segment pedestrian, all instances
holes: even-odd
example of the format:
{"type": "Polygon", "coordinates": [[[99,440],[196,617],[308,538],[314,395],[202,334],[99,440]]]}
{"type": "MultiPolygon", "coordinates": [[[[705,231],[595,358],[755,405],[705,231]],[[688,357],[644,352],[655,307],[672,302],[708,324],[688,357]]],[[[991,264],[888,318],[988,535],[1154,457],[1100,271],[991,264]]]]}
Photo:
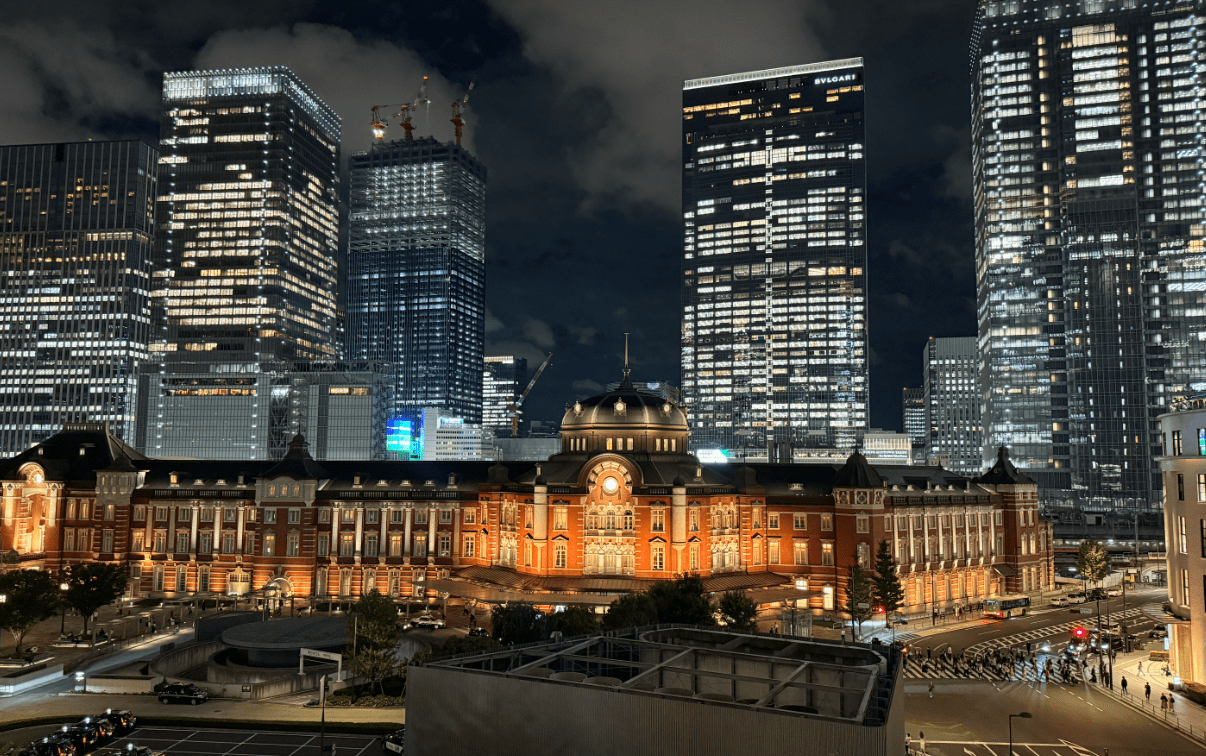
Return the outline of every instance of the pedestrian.
{"type": "Polygon", "coordinates": [[[1121,680],[1122,695],[1128,695],[1128,684],[1127,680],[1124,675],[1121,680]]]}
{"type": "Polygon", "coordinates": [[[1175,706],[1175,697],[1171,692],[1168,696],[1168,709],[1169,713],[1174,712],[1175,706]]]}
{"type": "Polygon", "coordinates": [[[912,748],[911,749],[912,743],[911,733],[906,733],[905,742],[905,752],[906,756],[911,756],[912,748]]]}
{"type": "Polygon", "coordinates": [[[1150,683],[1145,683],[1145,698],[1150,702],[1151,694],[1151,688],[1150,683]]]}
{"type": "Polygon", "coordinates": [[[929,698],[932,699],[934,695],[934,682],[931,680],[928,687],[929,698]]]}
{"type": "Polygon", "coordinates": [[[926,651],[927,655],[927,659],[932,659],[932,649],[933,648],[927,647],[926,651]]]}
{"type": "Polygon", "coordinates": [[[922,754],[926,754],[926,739],[925,735],[922,730],[919,734],[919,749],[922,754]]]}
{"type": "Polygon", "coordinates": [[[1140,661],[1137,666],[1137,671],[1139,675],[1143,675],[1144,674],[1143,669],[1143,665],[1142,661],[1140,661]]]}
{"type": "Polygon", "coordinates": [[[1032,643],[1031,641],[1027,641],[1026,646],[1026,652],[1027,654],[1031,653],[1032,649],[1032,643]]]}
{"type": "Polygon", "coordinates": [[[1166,711],[1168,707],[1168,702],[1166,694],[1161,694],[1161,710],[1166,711]]]}

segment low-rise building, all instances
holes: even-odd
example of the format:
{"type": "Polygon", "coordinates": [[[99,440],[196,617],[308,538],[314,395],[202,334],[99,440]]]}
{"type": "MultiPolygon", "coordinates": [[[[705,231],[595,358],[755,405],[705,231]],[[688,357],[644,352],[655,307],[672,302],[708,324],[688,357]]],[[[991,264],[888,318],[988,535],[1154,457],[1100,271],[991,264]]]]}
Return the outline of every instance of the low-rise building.
{"type": "Polygon", "coordinates": [[[394,596],[435,595],[435,591],[455,593],[472,582],[574,594],[636,590],[684,572],[697,573],[721,590],[803,583],[817,609],[841,605],[854,561],[870,568],[879,541],[889,542],[906,592],[905,611],[919,612],[978,602],[991,595],[1052,586],[1050,526],[1038,516],[1037,486],[1014,468],[1003,448],[994,467],[976,480],[936,467],[872,464],[858,451],[839,464],[704,464],[686,451],[689,432],[682,407],[627,384],[568,407],[562,422],[560,451],[542,462],[314,460],[302,435],[294,436],[282,460],[157,459],[142,455],[99,425],[74,425],[0,465],[4,517],[0,550],[15,550],[24,563],[53,570],[75,562],[102,561],[129,567],[133,591],[163,597],[210,591],[240,593],[273,585],[278,594],[302,600],[320,596],[355,597],[373,588],[394,596]]]}

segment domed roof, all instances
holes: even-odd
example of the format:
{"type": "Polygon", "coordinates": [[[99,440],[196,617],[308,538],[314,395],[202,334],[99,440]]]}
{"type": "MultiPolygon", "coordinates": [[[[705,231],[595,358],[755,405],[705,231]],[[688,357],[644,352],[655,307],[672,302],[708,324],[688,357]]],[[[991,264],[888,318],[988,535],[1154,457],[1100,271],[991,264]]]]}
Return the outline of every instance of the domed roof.
{"type": "Polygon", "coordinates": [[[687,432],[688,428],[686,414],[680,406],[657,395],[639,390],[626,378],[616,389],[576,402],[567,408],[561,424],[562,432],[604,427],[647,427],[656,429],[687,432]]]}

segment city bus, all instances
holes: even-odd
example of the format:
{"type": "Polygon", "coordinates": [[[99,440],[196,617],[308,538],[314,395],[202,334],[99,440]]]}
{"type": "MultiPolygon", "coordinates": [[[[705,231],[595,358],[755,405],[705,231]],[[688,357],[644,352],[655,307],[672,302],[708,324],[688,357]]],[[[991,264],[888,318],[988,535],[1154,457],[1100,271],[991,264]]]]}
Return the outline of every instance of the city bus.
{"type": "Polygon", "coordinates": [[[1022,595],[1007,595],[984,599],[983,611],[985,616],[1000,619],[1025,615],[1030,605],[1030,600],[1028,596],[1022,595]]]}

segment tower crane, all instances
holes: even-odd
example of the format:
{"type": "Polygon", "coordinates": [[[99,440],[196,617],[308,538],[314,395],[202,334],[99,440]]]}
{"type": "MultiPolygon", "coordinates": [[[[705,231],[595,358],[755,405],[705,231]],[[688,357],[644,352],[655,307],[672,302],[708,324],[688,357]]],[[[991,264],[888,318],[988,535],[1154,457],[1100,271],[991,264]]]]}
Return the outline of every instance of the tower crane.
{"type": "Polygon", "coordinates": [[[399,125],[404,129],[406,141],[412,141],[414,127],[411,121],[413,113],[421,103],[426,104],[430,104],[430,100],[426,98],[425,91],[429,77],[424,75],[422,84],[413,102],[408,105],[403,105],[401,110],[397,115],[402,116],[402,120],[399,125]]]}
{"type": "Polygon", "coordinates": [[[452,106],[453,117],[450,119],[455,128],[455,140],[457,145],[461,145],[464,121],[462,117],[464,104],[467,104],[470,94],[474,86],[475,82],[471,81],[465,93],[464,97],[453,101],[452,106]]]}
{"type": "Polygon", "coordinates": [[[512,403],[507,406],[507,412],[510,418],[511,424],[511,438],[517,438],[519,433],[520,416],[522,413],[521,406],[541,375],[551,362],[552,353],[550,352],[540,366],[526,388],[518,398],[512,403]]]}

